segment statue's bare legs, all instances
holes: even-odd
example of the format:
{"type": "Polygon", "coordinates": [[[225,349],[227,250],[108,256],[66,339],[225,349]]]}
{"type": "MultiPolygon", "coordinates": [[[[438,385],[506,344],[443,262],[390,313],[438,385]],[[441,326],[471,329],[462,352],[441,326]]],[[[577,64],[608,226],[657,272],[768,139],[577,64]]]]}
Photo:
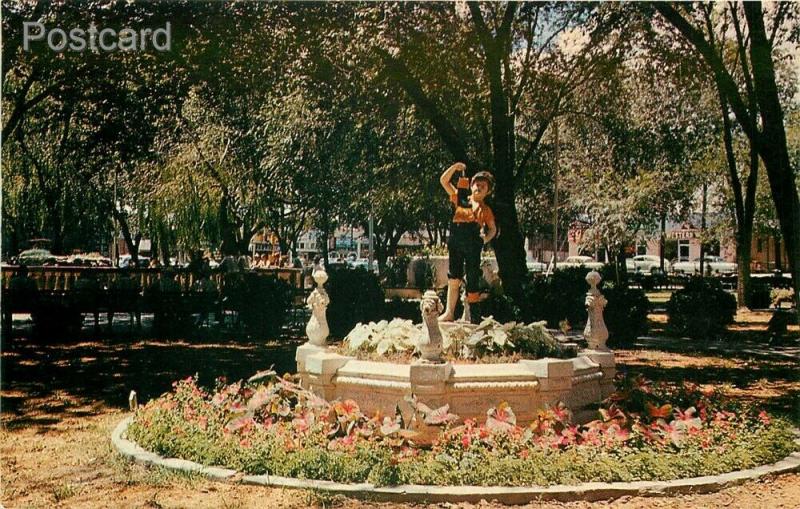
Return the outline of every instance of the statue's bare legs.
{"type": "Polygon", "coordinates": [[[461,283],[461,279],[448,279],[447,299],[445,312],[437,318],[440,321],[448,322],[455,321],[455,310],[458,300],[461,283]]]}

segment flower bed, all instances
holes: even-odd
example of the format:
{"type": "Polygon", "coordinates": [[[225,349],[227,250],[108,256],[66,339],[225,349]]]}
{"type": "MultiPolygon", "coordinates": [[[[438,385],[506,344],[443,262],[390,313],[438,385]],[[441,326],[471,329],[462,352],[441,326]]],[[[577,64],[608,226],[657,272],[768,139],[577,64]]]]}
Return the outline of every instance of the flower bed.
{"type": "Polygon", "coordinates": [[[416,413],[407,423],[401,416],[365,416],[353,401],[325,402],[286,377],[269,382],[222,384],[209,393],[191,378],[175,383],[172,391],[138,409],[127,432],[130,438],[149,451],[211,465],[220,465],[248,473],[384,485],[407,484],[509,486],[549,485],[596,481],[666,480],[723,473],[778,461],[796,449],[789,423],[758,411],[723,400],[717,392],[702,391],[692,384],[673,388],[639,379],[620,379],[619,389],[598,412],[598,419],[582,426],[571,425],[569,412],[562,404],[542,412],[531,424],[517,423],[512,409],[504,404],[488,410],[485,422],[462,422],[445,407],[432,410],[412,396],[408,399],[416,413]]]}

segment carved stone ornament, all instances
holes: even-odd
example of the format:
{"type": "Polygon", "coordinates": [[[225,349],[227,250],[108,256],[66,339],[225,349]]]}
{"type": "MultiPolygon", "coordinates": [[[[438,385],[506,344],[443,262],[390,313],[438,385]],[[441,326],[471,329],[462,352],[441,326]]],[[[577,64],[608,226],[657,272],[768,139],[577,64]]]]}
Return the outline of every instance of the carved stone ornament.
{"type": "Polygon", "coordinates": [[[604,322],[603,311],[607,304],[607,300],[597,287],[602,278],[597,271],[590,271],[585,278],[590,287],[586,295],[585,306],[588,313],[588,318],[584,332],[584,336],[587,340],[589,349],[607,351],[606,342],[609,336],[608,330],[604,322]]]}
{"type": "Polygon", "coordinates": [[[317,346],[326,346],[326,340],[329,334],[329,328],[326,316],[326,312],[330,299],[324,287],[325,282],[328,280],[328,276],[324,268],[320,267],[313,272],[312,276],[317,285],[307,299],[307,304],[311,312],[311,317],[306,327],[306,332],[309,339],[308,343],[317,346]]]}
{"type": "Polygon", "coordinates": [[[421,360],[429,362],[441,362],[443,342],[443,337],[439,325],[438,317],[443,311],[443,306],[440,299],[435,291],[427,290],[423,296],[420,306],[423,322],[427,330],[427,334],[420,342],[419,346],[421,353],[421,360]]]}

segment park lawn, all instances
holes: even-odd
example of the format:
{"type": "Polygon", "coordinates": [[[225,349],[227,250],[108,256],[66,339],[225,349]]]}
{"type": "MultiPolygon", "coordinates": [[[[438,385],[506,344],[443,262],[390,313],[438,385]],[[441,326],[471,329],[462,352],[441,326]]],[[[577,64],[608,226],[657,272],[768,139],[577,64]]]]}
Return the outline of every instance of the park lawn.
{"type": "MultiPolygon", "coordinates": [[[[109,438],[112,429],[125,415],[126,389],[149,379],[142,392],[154,396],[170,389],[171,382],[193,372],[227,374],[230,380],[247,376],[266,364],[284,365],[294,345],[245,343],[140,341],[133,344],[102,342],[42,346],[17,339],[11,349],[3,345],[3,407],[0,452],[2,456],[2,502],[5,507],[263,507],[266,499],[272,507],[340,506],[347,508],[365,507],[360,501],[336,499],[313,493],[224,484],[135,465],[121,459],[112,451],[109,438]],[[64,370],[90,363],[93,358],[99,365],[90,375],[63,377],[64,370]]],[[[731,397],[756,401],[775,413],[786,415],[798,423],[800,387],[795,361],[777,356],[761,356],[724,350],[704,352],[701,345],[692,350],[681,351],[640,348],[617,351],[618,368],[668,382],[684,380],[710,386],[723,386],[731,397]]],[[[800,502],[800,474],[791,474],[750,483],[711,494],[658,498],[627,497],[608,504],[613,507],[796,507],[800,502]]],[[[740,318],[735,334],[759,333],[766,326],[766,318],[754,312],[740,318]]],[[[587,503],[560,504],[552,503],[534,507],[589,507],[587,503]]],[[[374,504],[369,507],[405,507],[399,504],[374,504]]],[[[456,507],[474,507],[466,503],[456,507]]]]}

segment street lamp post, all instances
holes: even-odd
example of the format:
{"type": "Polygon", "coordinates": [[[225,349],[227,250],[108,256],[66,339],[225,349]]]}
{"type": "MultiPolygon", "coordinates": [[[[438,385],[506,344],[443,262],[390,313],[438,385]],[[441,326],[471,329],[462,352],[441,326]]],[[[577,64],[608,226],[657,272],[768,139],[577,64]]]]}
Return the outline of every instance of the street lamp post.
{"type": "Polygon", "coordinates": [[[368,230],[369,249],[368,247],[369,252],[368,265],[369,271],[373,271],[374,247],[374,217],[372,213],[370,213],[369,220],[369,232],[368,230]]]}

